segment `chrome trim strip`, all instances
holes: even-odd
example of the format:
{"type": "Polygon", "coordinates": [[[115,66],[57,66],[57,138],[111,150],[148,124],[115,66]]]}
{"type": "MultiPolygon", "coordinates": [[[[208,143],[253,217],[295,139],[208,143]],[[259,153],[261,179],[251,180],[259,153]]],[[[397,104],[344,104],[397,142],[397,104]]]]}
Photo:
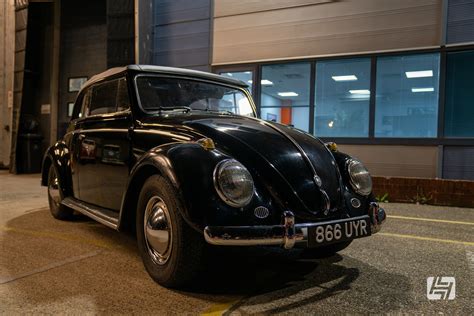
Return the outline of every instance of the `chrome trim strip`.
{"type": "Polygon", "coordinates": [[[60,203],[67,207],[68,207],[89,217],[104,225],[116,230],[118,230],[118,212],[116,217],[112,216],[115,215],[112,211],[105,209],[83,202],[71,197],[67,197],[60,203]]]}
{"type": "Polygon", "coordinates": [[[376,220],[376,225],[374,225],[374,217],[367,215],[336,220],[313,223],[309,223],[295,224],[293,213],[288,211],[284,213],[283,225],[271,225],[265,226],[261,225],[255,226],[207,226],[204,230],[204,235],[206,242],[212,245],[225,246],[281,246],[286,249],[292,249],[296,243],[308,241],[308,228],[328,224],[334,224],[357,220],[369,219],[371,226],[371,234],[374,234],[380,230],[381,226],[385,220],[385,212],[377,206],[377,208],[372,207],[372,211],[377,210],[378,215],[376,220]]]}

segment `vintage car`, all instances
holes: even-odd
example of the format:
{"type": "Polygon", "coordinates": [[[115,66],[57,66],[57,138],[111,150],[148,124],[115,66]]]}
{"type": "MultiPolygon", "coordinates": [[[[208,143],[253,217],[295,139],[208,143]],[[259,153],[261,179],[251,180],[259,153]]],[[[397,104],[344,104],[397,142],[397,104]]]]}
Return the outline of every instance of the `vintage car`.
{"type": "Polygon", "coordinates": [[[316,257],[330,255],[348,246],[352,240],[376,233],[385,219],[385,211],[373,200],[371,176],[362,163],[355,158],[338,151],[334,143],[326,144],[306,132],[287,126],[257,118],[255,106],[244,82],[213,74],[183,69],[142,65],[132,65],[111,69],[90,79],[79,92],[65,137],[47,150],[43,161],[42,185],[47,186],[51,213],[56,219],[65,220],[73,218],[74,210],[114,229],[135,231],[139,250],[146,269],[153,279],[164,286],[178,287],[192,280],[201,270],[212,246],[278,246],[288,249],[300,246],[307,255],[316,257]]]}

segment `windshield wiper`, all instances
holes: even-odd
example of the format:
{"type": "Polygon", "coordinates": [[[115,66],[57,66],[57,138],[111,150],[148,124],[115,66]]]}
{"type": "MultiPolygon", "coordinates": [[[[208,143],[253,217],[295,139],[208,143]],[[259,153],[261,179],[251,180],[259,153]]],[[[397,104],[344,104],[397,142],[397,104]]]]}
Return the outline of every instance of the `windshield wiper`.
{"type": "Polygon", "coordinates": [[[159,106],[161,107],[151,108],[146,109],[155,111],[156,110],[160,112],[165,111],[183,110],[184,113],[188,113],[188,112],[192,111],[192,108],[187,106],[165,106],[167,107],[159,106]]]}
{"type": "Polygon", "coordinates": [[[195,110],[204,111],[208,112],[224,114],[236,115],[235,113],[228,110],[212,110],[208,108],[204,109],[192,109],[195,110]]]}

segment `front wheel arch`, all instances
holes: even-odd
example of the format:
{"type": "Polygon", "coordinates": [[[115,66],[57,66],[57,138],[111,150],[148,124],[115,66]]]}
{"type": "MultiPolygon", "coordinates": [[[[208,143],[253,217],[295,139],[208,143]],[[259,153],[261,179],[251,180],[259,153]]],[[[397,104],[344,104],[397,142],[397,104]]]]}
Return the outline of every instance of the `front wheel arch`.
{"type": "MultiPolygon", "coordinates": [[[[170,178],[171,170],[167,169],[166,173],[158,166],[152,163],[146,163],[134,170],[131,174],[130,179],[127,185],[127,189],[123,199],[119,220],[118,230],[122,231],[135,232],[136,224],[136,215],[139,196],[144,184],[148,178],[154,175],[160,175],[167,179],[173,186],[178,194],[181,194],[177,183],[173,182],[170,178]]],[[[185,221],[190,227],[199,232],[202,233],[202,229],[188,218],[184,212],[181,215],[185,221]]],[[[183,198],[180,196],[176,198],[183,198]]]]}
{"type": "Polygon", "coordinates": [[[145,165],[133,173],[127,187],[122,206],[119,221],[119,230],[122,230],[134,233],[136,228],[136,214],[138,201],[140,193],[146,180],[150,177],[154,175],[161,175],[159,169],[152,165],[145,165]]]}

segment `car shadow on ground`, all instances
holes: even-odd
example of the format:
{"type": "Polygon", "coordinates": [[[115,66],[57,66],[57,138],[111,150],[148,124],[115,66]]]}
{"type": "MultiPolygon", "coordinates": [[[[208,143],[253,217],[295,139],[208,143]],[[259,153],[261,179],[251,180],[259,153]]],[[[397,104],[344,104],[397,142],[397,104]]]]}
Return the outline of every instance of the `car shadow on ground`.
{"type": "Polygon", "coordinates": [[[231,308],[230,312],[238,310],[243,314],[250,313],[282,313],[301,310],[306,305],[316,304],[332,297],[343,296],[345,301],[350,303],[350,307],[346,312],[359,312],[364,313],[368,311],[380,313],[386,313],[400,310],[402,301],[404,307],[414,304],[410,294],[411,285],[408,279],[401,275],[384,272],[366,263],[344,255],[336,254],[330,257],[322,259],[308,259],[301,251],[296,249],[290,252],[281,249],[263,248],[249,249],[242,248],[224,249],[219,249],[207,270],[193,285],[186,289],[187,295],[208,294],[221,294],[238,295],[244,297],[231,308]],[[395,291],[397,295],[397,300],[392,299],[395,291]],[[370,303],[377,302],[376,306],[370,303]]]}
{"type": "MultiPolygon", "coordinates": [[[[63,257],[71,256],[75,253],[89,253],[97,249],[102,254],[71,266],[68,270],[46,278],[31,278],[32,282],[15,281],[10,284],[16,295],[32,303],[41,304],[83,295],[92,296],[96,305],[106,307],[111,301],[126,304],[136,304],[135,313],[145,306],[148,312],[155,304],[166,309],[167,305],[156,301],[156,295],[178,296],[184,300],[195,300],[219,303],[227,301],[226,297],[244,297],[232,310],[252,311],[252,306],[265,305],[264,313],[287,312],[345,293],[354,293],[354,283],[361,283],[355,288],[367,286],[367,295],[379,303],[376,312],[384,313],[399,310],[399,304],[391,299],[393,292],[381,289],[379,285],[396,284],[396,291],[405,304],[410,304],[410,284],[406,277],[381,271],[367,263],[342,255],[337,255],[324,259],[303,259],[299,250],[289,252],[281,249],[257,248],[221,248],[212,250],[212,257],[205,271],[189,286],[180,290],[164,289],[150,279],[142,265],[134,236],[129,233],[118,233],[82,216],[77,216],[73,222],[63,222],[52,219],[48,211],[44,209],[11,220],[3,231],[0,248],[4,250],[6,260],[2,260],[1,273],[13,276],[39,268],[63,257]],[[120,292],[133,293],[132,297],[140,297],[140,301],[126,301],[129,296],[120,292]],[[297,297],[299,293],[307,291],[307,296],[297,297]],[[41,291],[53,293],[47,295],[41,291]]],[[[367,303],[354,301],[357,310],[366,311],[367,303]]]]}

